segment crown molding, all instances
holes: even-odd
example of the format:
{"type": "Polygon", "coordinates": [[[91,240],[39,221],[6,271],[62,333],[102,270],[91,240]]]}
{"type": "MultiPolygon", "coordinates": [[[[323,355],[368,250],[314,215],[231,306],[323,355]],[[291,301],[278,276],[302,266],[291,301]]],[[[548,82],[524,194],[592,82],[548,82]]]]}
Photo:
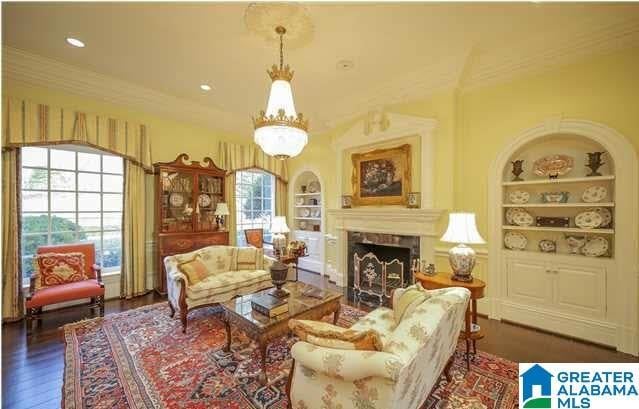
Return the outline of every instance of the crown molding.
{"type": "Polygon", "coordinates": [[[118,79],[44,57],[11,47],[3,46],[2,53],[2,73],[3,81],[50,88],[82,97],[95,99],[147,113],[205,127],[216,131],[238,134],[244,130],[250,132],[249,122],[246,118],[199,104],[118,79]]]}

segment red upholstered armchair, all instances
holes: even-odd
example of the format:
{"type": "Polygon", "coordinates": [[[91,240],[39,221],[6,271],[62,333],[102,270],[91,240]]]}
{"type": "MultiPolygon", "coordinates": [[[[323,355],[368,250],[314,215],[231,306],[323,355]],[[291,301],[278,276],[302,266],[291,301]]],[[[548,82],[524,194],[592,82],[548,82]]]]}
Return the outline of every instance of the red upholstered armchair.
{"type": "Polygon", "coordinates": [[[263,248],[264,243],[263,234],[263,229],[245,229],[244,231],[247,244],[250,246],[258,248],[263,248]]]}
{"type": "MultiPolygon", "coordinates": [[[[53,276],[47,280],[40,276],[36,277],[36,272],[31,278],[29,291],[26,298],[27,333],[31,333],[33,319],[40,320],[43,306],[79,299],[90,298],[89,309],[99,308],[100,317],[104,315],[104,298],[105,290],[102,281],[100,266],[95,264],[95,246],[91,243],[81,243],[64,245],[42,246],[37,249],[37,254],[42,255],[50,253],[69,255],[69,253],[81,253],[85,257],[76,257],[76,260],[84,261],[84,274],[78,272],[81,276],[64,271],[64,276],[53,276]],[[38,284],[36,280],[42,280],[38,284]]],[[[53,256],[47,260],[49,264],[56,261],[57,257],[53,256]]],[[[76,268],[81,269],[81,264],[74,264],[76,268]]],[[[55,266],[50,270],[55,270],[55,266]]]]}

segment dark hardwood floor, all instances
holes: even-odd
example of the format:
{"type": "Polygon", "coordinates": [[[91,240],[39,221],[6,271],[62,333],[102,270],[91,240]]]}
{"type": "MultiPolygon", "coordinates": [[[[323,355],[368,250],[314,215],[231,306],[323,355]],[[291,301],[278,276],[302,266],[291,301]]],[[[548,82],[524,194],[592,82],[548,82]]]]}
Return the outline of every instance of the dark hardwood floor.
{"type": "MultiPolygon", "coordinates": [[[[64,340],[61,328],[64,324],[90,317],[88,310],[83,307],[73,307],[47,314],[41,327],[34,330],[34,335],[27,341],[24,323],[4,324],[2,330],[2,408],[28,408],[39,409],[60,407],[64,365],[64,340]]],[[[480,318],[480,323],[486,334],[486,338],[478,342],[478,349],[517,362],[639,362],[638,358],[599,346],[566,338],[511,324],[480,318]]],[[[151,294],[131,300],[112,300],[106,302],[106,314],[111,314],[166,300],[152,292],[151,294]]],[[[338,289],[318,275],[300,271],[300,280],[322,287],[338,289]]]]}

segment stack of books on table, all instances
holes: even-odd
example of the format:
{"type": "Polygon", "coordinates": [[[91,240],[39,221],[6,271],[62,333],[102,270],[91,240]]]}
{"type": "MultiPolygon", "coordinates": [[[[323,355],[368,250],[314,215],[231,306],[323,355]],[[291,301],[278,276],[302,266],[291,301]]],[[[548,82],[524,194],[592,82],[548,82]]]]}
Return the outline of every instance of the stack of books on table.
{"type": "Polygon", "coordinates": [[[251,297],[251,303],[252,309],[262,314],[272,317],[286,313],[289,311],[289,305],[286,297],[282,299],[273,296],[266,293],[261,294],[256,294],[251,297]]]}

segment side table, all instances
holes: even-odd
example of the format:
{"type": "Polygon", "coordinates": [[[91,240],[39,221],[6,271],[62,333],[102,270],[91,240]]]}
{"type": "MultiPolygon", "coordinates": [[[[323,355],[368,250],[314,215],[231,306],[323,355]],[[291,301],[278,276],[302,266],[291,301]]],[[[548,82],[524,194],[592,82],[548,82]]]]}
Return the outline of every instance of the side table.
{"type": "Polygon", "coordinates": [[[476,341],[484,337],[483,331],[480,329],[474,332],[471,329],[473,325],[477,325],[477,300],[484,297],[486,283],[476,278],[469,282],[452,280],[452,273],[447,273],[439,272],[432,276],[427,275],[420,273],[416,273],[415,277],[422,285],[426,289],[432,290],[437,289],[453,287],[462,287],[468,289],[471,294],[471,299],[466,312],[465,323],[465,329],[460,333],[460,337],[466,341],[466,359],[467,369],[470,370],[470,366],[471,344],[472,344],[472,356],[476,355],[476,341]]]}

